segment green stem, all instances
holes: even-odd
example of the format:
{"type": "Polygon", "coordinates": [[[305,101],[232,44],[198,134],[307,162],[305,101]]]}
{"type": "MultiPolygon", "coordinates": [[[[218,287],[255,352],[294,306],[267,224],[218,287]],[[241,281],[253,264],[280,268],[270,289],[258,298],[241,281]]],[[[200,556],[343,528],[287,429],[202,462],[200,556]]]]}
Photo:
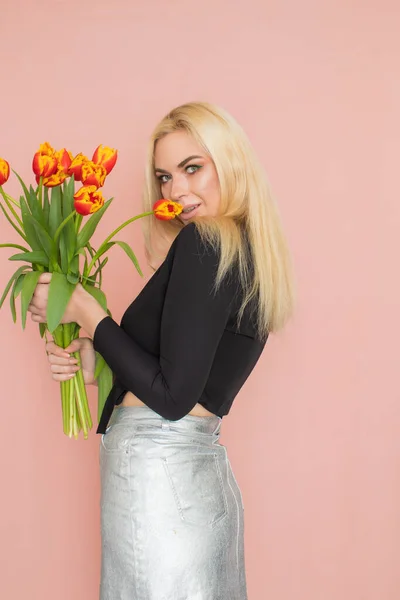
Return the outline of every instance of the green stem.
{"type": "Polygon", "coordinates": [[[111,239],[116,234],[129,224],[138,219],[147,216],[153,215],[154,211],[146,212],[136,216],[128,220],[112,232],[104,241],[99,248],[88,267],[88,275],[90,275],[90,272],[94,264],[98,258],[98,256],[101,252],[102,249],[111,239]]]}
{"type": "Polygon", "coordinates": [[[82,426],[84,436],[84,440],[88,438],[88,433],[87,412],[84,405],[86,399],[86,405],[87,403],[86,395],[84,387],[84,383],[79,380],[78,379],[78,375],[81,371],[81,368],[75,375],[72,379],[74,383],[75,392],[76,398],[76,405],[79,415],[82,426]],[[81,384],[83,383],[83,390],[81,384]]]}
{"type": "Polygon", "coordinates": [[[8,200],[12,203],[17,207],[20,209],[20,205],[17,201],[7,194],[5,194],[8,200]]]}
{"type": "Polygon", "coordinates": [[[59,226],[56,231],[54,235],[54,243],[57,244],[59,236],[60,236],[62,230],[68,222],[72,218],[74,217],[76,213],[75,212],[71,212],[68,216],[59,226]]]}
{"type": "Polygon", "coordinates": [[[74,435],[75,435],[75,428],[76,430],[75,423],[76,418],[75,415],[75,407],[74,390],[74,386],[72,381],[71,379],[71,384],[69,390],[69,415],[68,413],[69,421],[69,429],[68,434],[70,438],[74,435]]]}
{"type": "Polygon", "coordinates": [[[2,186],[0,186],[0,192],[4,199],[9,209],[20,226],[23,230],[23,225],[22,221],[14,209],[12,205],[8,199],[8,195],[3,190],[2,186]]]}
{"type": "Polygon", "coordinates": [[[67,387],[68,381],[61,381],[60,384],[61,402],[62,414],[63,426],[63,430],[64,434],[67,434],[66,411],[66,404],[65,400],[66,400],[67,387]]]}

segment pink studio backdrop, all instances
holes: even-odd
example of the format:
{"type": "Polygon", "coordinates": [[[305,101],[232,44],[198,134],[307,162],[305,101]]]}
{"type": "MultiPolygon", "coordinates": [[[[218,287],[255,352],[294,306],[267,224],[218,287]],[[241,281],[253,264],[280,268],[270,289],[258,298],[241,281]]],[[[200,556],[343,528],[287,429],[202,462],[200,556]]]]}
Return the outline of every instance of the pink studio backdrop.
{"type": "MultiPolygon", "coordinates": [[[[398,176],[400,155],[399,4],[394,0],[326,0],[250,0],[246,3],[210,0],[195,4],[181,0],[113,1],[16,0],[3,8],[1,20],[1,154],[27,179],[32,155],[41,140],[89,154],[99,142],[119,148],[120,158],[105,190],[116,199],[96,238],[100,242],[115,226],[139,211],[146,140],[154,124],[172,106],[194,99],[205,99],[226,106],[243,125],[266,166],[274,195],[278,200],[295,262],[299,302],[295,318],[282,334],[271,337],[260,362],[224,422],[222,441],[227,447],[245,502],[247,571],[250,600],[398,600],[400,593],[400,423],[398,361],[400,287],[398,277],[400,198],[398,176]]],[[[58,385],[52,381],[37,327],[29,320],[26,333],[12,323],[7,301],[0,314],[2,403],[0,525],[2,598],[13,599],[97,600],[100,560],[98,438],[93,431],[89,441],[70,441],[62,435],[58,385]]],[[[104,285],[116,319],[144,285],[123,253],[113,251],[104,285]]],[[[134,223],[121,238],[132,244],[144,265],[140,224],[134,223]]],[[[7,261],[8,250],[1,250],[0,289],[4,287],[15,267],[7,261]]],[[[0,241],[18,241],[4,217],[0,215],[0,241]]],[[[15,180],[6,189],[17,193],[15,180]]],[[[90,397],[95,415],[95,394],[90,397]]]]}

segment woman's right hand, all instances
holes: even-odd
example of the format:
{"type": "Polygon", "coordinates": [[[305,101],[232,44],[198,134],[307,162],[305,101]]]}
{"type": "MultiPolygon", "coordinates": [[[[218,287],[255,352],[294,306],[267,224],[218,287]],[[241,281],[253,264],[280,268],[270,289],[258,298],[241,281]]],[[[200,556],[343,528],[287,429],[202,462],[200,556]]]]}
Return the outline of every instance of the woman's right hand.
{"type": "Polygon", "coordinates": [[[73,340],[69,346],[64,349],[51,341],[46,344],[46,350],[48,354],[48,358],[53,379],[60,382],[70,380],[79,369],[77,365],[77,361],[72,355],[73,352],[79,351],[84,381],[86,385],[97,384],[94,378],[95,368],[95,352],[91,338],[82,338],[84,337],[73,340]],[[68,357],[69,353],[72,356],[68,357]]]}

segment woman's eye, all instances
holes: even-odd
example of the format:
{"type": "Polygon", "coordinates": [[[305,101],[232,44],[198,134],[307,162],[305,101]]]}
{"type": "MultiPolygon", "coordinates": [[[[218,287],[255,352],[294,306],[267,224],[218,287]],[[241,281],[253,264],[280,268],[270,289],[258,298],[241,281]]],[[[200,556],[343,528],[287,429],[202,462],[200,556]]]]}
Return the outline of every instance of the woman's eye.
{"type": "Polygon", "coordinates": [[[162,174],[164,175],[160,175],[159,174],[158,179],[162,184],[166,183],[169,179],[169,175],[162,174]]]}
{"type": "Polygon", "coordinates": [[[188,165],[186,168],[186,172],[190,174],[192,174],[196,172],[197,170],[201,168],[201,166],[199,165],[188,165]]]}

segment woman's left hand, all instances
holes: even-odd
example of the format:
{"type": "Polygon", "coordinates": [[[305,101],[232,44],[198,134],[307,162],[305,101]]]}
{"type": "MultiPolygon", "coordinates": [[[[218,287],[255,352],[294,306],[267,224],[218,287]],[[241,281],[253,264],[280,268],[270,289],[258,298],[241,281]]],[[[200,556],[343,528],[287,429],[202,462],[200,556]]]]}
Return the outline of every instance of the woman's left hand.
{"type": "MultiPolygon", "coordinates": [[[[48,298],[49,285],[53,274],[45,272],[40,275],[31,302],[28,307],[28,311],[31,312],[31,319],[36,322],[41,323],[47,322],[47,317],[46,317],[48,298]]],[[[87,294],[81,284],[78,283],[72,295],[62,318],[61,323],[66,323],[77,322],[78,318],[77,311],[77,304],[76,299],[79,294],[87,294]]]]}

